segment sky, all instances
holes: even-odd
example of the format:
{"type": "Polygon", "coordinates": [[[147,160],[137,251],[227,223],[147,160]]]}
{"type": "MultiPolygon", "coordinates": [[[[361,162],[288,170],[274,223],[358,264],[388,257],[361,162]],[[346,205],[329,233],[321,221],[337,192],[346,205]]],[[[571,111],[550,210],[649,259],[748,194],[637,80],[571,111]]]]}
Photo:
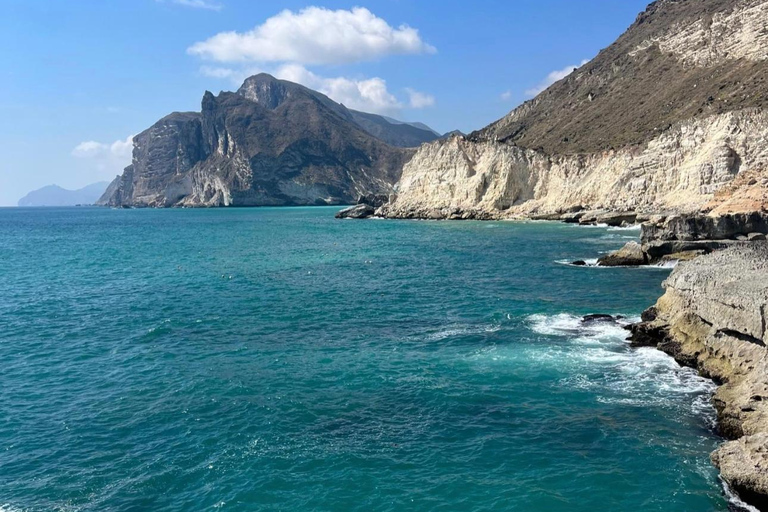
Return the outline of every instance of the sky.
{"type": "Polygon", "coordinates": [[[0,25],[0,206],[12,206],[29,191],[51,184],[73,189],[114,178],[131,160],[131,138],[171,111],[198,111],[204,91],[235,90],[248,75],[263,71],[317,89],[351,108],[388,115],[406,121],[422,121],[441,133],[456,129],[468,132],[490,124],[597,54],[627,28],[650,0],[444,0],[436,3],[423,0],[297,1],[217,0],[4,0],[0,25]]]}

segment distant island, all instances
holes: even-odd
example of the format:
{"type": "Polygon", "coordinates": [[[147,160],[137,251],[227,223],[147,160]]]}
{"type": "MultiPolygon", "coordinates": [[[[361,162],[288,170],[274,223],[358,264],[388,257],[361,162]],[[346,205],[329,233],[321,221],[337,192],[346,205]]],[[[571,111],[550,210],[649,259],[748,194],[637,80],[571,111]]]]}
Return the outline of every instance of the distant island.
{"type": "Polygon", "coordinates": [[[95,204],[107,188],[110,182],[97,182],[76,190],[71,190],[63,188],[57,185],[49,185],[30,192],[18,201],[18,207],[40,207],[90,205],[95,204]]]}

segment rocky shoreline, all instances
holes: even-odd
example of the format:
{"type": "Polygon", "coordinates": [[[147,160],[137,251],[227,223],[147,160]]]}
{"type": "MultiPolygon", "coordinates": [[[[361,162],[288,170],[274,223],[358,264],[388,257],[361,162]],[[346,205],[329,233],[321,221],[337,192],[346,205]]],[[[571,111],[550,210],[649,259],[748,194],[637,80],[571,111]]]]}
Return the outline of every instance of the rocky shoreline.
{"type": "MultiPolygon", "coordinates": [[[[761,510],[768,510],[768,241],[768,213],[761,211],[715,215],[639,214],[632,212],[578,211],[528,217],[529,220],[549,220],[588,225],[629,226],[640,222],[641,239],[600,258],[598,266],[636,266],[680,262],[664,283],[665,293],[655,305],[643,313],[642,322],[629,326],[633,347],[653,346],[673,357],[679,364],[697,369],[704,376],[712,379],[720,385],[713,398],[718,418],[718,433],[728,440],[710,456],[723,479],[744,501],[761,510]]],[[[358,205],[338,213],[343,218],[390,217],[387,202],[381,203],[382,198],[361,197],[358,205]]],[[[479,211],[436,212],[431,216],[414,211],[408,218],[423,219],[499,220],[503,217],[479,211]]]]}
{"type": "Polygon", "coordinates": [[[665,293],[654,306],[643,314],[643,322],[631,326],[631,341],[634,346],[654,346],[675,358],[680,364],[696,368],[701,374],[714,380],[720,385],[713,399],[718,414],[718,431],[727,441],[712,454],[712,461],[719,468],[722,478],[747,502],[761,510],[768,510],[768,347],[768,242],[757,242],[715,252],[677,266],[664,284],[665,293]]]}

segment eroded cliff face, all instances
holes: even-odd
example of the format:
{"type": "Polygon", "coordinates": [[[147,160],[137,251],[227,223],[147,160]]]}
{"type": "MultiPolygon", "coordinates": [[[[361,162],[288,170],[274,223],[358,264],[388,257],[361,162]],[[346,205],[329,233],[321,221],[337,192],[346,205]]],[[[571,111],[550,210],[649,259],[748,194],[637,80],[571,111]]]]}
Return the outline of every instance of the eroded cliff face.
{"type": "Polygon", "coordinates": [[[715,193],[744,172],[762,174],[768,167],[768,0],[662,0],[652,3],[625,34],[586,65],[493,124],[466,137],[424,144],[404,169],[396,200],[380,212],[393,217],[466,218],[493,218],[568,211],[576,208],[647,212],[677,211],[685,213],[703,210],[715,197],[715,193]]]}
{"type": "Polygon", "coordinates": [[[635,332],[650,333],[644,344],[655,344],[683,364],[692,366],[721,383],[714,397],[720,433],[728,439],[712,456],[723,477],[742,497],[762,510],[768,510],[768,347],[768,242],[756,242],[749,245],[720,251],[679,265],[664,283],[665,293],[653,308],[644,314],[647,322],[634,327],[635,332]]]}
{"type": "Polygon", "coordinates": [[[492,141],[472,142],[459,137],[424,145],[406,165],[400,182],[396,201],[383,211],[394,217],[448,217],[466,214],[500,217],[569,211],[574,208],[648,212],[669,211],[692,212],[702,210],[714,197],[714,193],[731,182],[745,169],[768,168],[768,115],[762,110],[750,109],[686,121],[670,128],[641,147],[631,147],[585,155],[549,156],[541,152],[492,141]]]}
{"type": "Polygon", "coordinates": [[[349,204],[366,194],[390,194],[400,175],[404,162],[413,154],[413,150],[392,146],[366,132],[356,124],[345,107],[316,92],[293,83],[277,80],[267,75],[258,75],[247,80],[238,93],[204,94],[200,113],[173,113],[134,138],[133,162],[111,186],[100,202],[109,206],[152,207],[187,206],[247,206],[349,204]]]}

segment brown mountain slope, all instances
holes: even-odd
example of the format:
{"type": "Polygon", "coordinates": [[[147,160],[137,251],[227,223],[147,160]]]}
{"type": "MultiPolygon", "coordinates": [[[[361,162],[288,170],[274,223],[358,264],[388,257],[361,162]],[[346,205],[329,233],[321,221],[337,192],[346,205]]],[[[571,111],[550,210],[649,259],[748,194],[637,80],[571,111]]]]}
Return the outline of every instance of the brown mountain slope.
{"type": "Polygon", "coordinates": [[[383,210],[392,217],[483,218],[552,214],[578,210],[607,210],[652,213],[675,211],[685,213],[706,210],[715,193],[742,172],[768,169],[768,0],[660,0],[649,5],[621,37],[584,66],[491,125],[466,137],[424,144],[404,168],[396,200],[383,210]]]}
{"type": "Polygon", "coordinates": [[[470,136],[471,140],[494,139],[553,154],[589,153],[645,143],[678,121],[753,107],[765,108],[768,104],[768,68],[765,64],[765,36],[768,32],[768,11],[763,0],[661,0],[651,4],[622,36],[590,62],[500,120],[470,136]],[[743,41],[746,34],[733,34],[734,30],[754,34],[754,41],[743,41]],[[749,49],[741,48],[739,42],[751,45],[749,49]]]}

